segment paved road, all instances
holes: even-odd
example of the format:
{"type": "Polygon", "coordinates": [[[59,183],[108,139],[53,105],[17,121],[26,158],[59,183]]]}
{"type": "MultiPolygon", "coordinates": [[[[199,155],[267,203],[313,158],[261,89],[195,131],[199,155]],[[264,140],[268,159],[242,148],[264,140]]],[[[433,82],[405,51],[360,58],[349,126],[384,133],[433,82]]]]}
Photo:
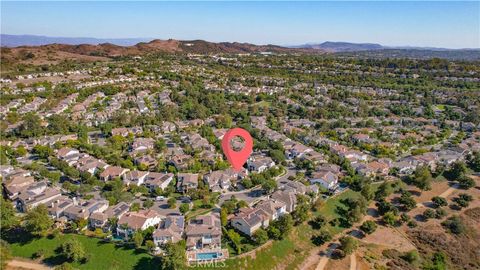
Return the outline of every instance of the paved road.
{"type": "MultiPolygon", "coordinates": [[[[250,189],[239,191],[230,192],[222,193],[220,196],[218,205],[222,205],[225,201],[230,199],[234,195],[236,199],[245,201],[250,205],[260,200],[265,197],[262,191],[260,186],[257,186],[250,189]]],[[[297,170],[287,168],[286,173],[278,177],[277,181],[279,185],[284,184],[288,181],[288,177],[296,174],[297,170]]]]}
{"type": "Polygon", "coordinates": [[[260,186],[258,186],[253,188],[241,191],[224,193],[220,195],[219,202],[218,204],[221,205],[226,201],[230,199],[233,195],[238,200],[242,200],[248,202],[246,203],[251,204],[260,199],[265,196],[264,195],[262,190],[260,186]]]}

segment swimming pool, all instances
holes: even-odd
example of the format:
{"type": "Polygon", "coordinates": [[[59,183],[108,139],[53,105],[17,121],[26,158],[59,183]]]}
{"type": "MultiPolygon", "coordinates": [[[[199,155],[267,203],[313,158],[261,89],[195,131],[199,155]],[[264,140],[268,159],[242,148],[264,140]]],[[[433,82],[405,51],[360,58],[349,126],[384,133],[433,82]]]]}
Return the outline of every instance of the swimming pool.
{"type": "Polygon", "coordinates": [[[217,258],[221,257],[221,252],[220,254],[217,252],[211,252],[207,253],[197,253],[196,255],[196,259],[199,260],[208,260],[219,259],[217,258]]]}

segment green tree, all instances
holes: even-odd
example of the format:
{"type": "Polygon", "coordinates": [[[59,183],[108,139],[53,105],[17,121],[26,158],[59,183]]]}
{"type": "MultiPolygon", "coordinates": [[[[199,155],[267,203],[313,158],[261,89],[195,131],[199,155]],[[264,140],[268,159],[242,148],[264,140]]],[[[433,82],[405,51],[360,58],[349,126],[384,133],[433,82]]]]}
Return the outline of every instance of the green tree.
{"type": "Polygon", "coordinates": [[[277,183],[274,179],[270,178],[271,179],[266,179],[262,184],[262,189],[263,189],[268,193],[270,193],[274,191],[277,187],[277,183]]]}
{"type": "Polygon", "coordinates": [[[221,210],[220,215],[222,227],[223,226],[225,227],[228,223],[228,213],[226,208],[222,207],[221,210]]]}
{"type": "Polygon", "coordinates": [[[373,233],[376,229],[377,228],[377,224],[373,221],[371,220],[370,220],[363,222],[363,223],[360,227],[360,228],[365,234],[369,234],[373,233]]]}
{"type": "Polygon", "coordinates": [[[430,219],[435,217],[435,212],[431,209],[426,209],[423,214],[423,215],[426,219],[430,219]]]}
{"type": "Polygon", "coordinates": [[[391,212],[387,212],[384,214],[382,219],[385,224],[390,226],[394,226],[396,225],[398,220],[398,216],[393,212],[389,211],[391,212]]]}
{"type": "Polygon", "coordinates": [[[141,231],[137,231],[133,234],[132,238],[136,248],[140,248],[141,247],[143,243],[144,237],[143,233],[141,231]]]}
{"type": "Polygon", "coordinates": [[[37,114],[33,113],[29,113],[24,116],[23,121],[23,122],[18,129],[18,132],[21,137],[26,138],[33,137],[37,137],[45,134],[44,129],[41,124],[41,120],[39,116],[37,114]]]}
{"type": "Polygon", "coordinates": [[[409,211],[416,207],[416,202],[409,191],[404,191],[399,199],[399,203],[402,204],[403,208],[407,211],[409,211]]]}
{"type": "Polygon", "coordinates": [[[467,162],[469,167],[473,170],[477,172],[480,172],[480,152],[478,151],[476,151],[472,154],[467,156],[467,162]]]}
{"type": "Polygon", "coordinates": [[[314,229],[320,229],[327,224],[327,220],[324,215],[319,214],[321,215],[319,215],[313,219],[310,223],[314,229]]]}
{"type": "Polygon", "coordinates": [[[33,149],[33,153],[37,155],[40,159],[46,160],[51,156],[53,155],[53,149],[48,146],[39,145],[35,145],[33,149]]]}
{"type": "Polygon", "coordinates": [[[303,195],[297,195],[297,205],[295,209],[292,213],[292,217],[297,225],[302,223],[308,219],[310,206],[309,203],[309,199],[307,196],[303,195]]]}
{"type": "Polygon", "coordinates": [[[448,204],[447,200],[445,198],[438,196],[436,196],[432,198],[432,201],[435,207],[437,208],[445,206],[449,205],[448,204]]]}
{"type": "Polygon", "coordinates": [[[172,198],[169,198],[167,202],[169,207],[173,209],[174,208],[176,207],[176,199],[174,197],[170,197],[172,198]]]}
{"type": "Polygon", "coordinates": [[[151,253],[153,253],[155,251],[156,247],[155,243],[151,240],[147,240],[145,243],[147,250],[151,253]]]}
{"type": "Polygon", "coordinates": [[[432,176],[430,171],[428,167],[426,166],[422,166],[417,168],[414,174],[414,182],[413,180],[414,185],[421,189],[422,190],[430,190],[431,188],[432,176]]]}
{"type": "Polygon", "coordinates": [[[419,260],[420,258],[418,252],[416,250],[412,250],[412,251],[407,252],[402,255],[401,258],[405,260],[411,264],[412,264],[419,260]]]}
{"type": "Polygon", "coordinates": [[[155,150],[158,152],[164,152],[162,151],[166,149],[166,143],[164,139],[162,138],[160,138],[155,141],[155,150]]]}
{"type": "Polygon", "coordinates": [[[375,197],[375,193],[371,184],[366,184],[362,187],[361,194],[366,200],[370,201],[375,197]]]}
{"type": "Polygon", "coordinates": [[[475,187],[475,182],[472,178],[465,175],[462,176],[458,178],[457,179],[458,182],[460,187],[467,190],[471,188],[475,187]]]}
{"type": "Polygon", "coordinates": [[[143,206],[146,210],[147,209],[151,208],[154,204],[153,200],[151,199],[147,199],[143,202],[143,206]]]}
{"type": "Polygon", "coordinates": [[[348,255],[351,254],[357,249],[358,245],[358,241],[354,238],[350,236],[345,236],[339,239],[341,245],[340,248],[344,253],[348,255]]]}
{"type": "Polygon", "coordinates": [[[457,180],[465,175],[467,169],[466,164],[462,161],[456,161],[458,162],[454,162],[450,167],[450,169],[445,172],[445,177],[450,180],[453,181],[457,180]]]}
{"type": "Polygon", "coordinates": [[[0,240],[0,268],[1,270],[6,269],[6,267],[8,263],[8,261],[10,261],[12,257],[11,251],[9,245],[6,241],[2,240],[0,240]]]}
{"type": "Polygon", "coordinates": [[[53,225],[53,220],[49,216],[47,207],[44,205],[40,205],[30,210],[25,217],[25,226],[26,230],[36,235],[44,235],[49,228],[53,225]]]}
{"type": "Polygon", "coordinates": [[[447,260],[447,256],[442,252],[438,252],[433,255],[431,263],[424,266],[423,269],[426,270],[447,270],[447,264],[446,266],[447,260]]]}
{"type": "Polygon", "coordinates": [[[2,231],[7,230],[15,226],[19,223],[18,219],[15,215],[16,212],[11,202],[8,201],[3,198],[3,196],[0,196],[0,211],[1,219],[0,217],[2,231]]]}
{"type": "Polygon", "coordinates": [[[62,254],[69,260],[75,262],[79,262],[87,257],[83,246],[77,239],[73,238],[69,238],[68,240],[64,242],[61,246],[62,254]]]}
{"type": "Polygon", "coordinates": [[[260,228],[256,230],[253,236],[254,239],[256,243],[260,245],[266,243],[268,240],[268,235],[267,231],[262,228],[260,228]]]}
{"type": "Polygon", "coordinates": [[[182,203],[179,208],[180,212],[183,214],[187,213],[189,211],[190,207],[188,203],[182,203]]]}
{"type": "Polygon", "coordinates": [[[25,148],[25,147],[21,145],[22,146],[17,147],[15,154],[18,157],[22,157],[26,156],[28,152],[25,148]]]}
{"type": "Polygon", "coordinates": [[[227,233],[228,237],[235,247],[236,249],[237,254],[240,254],[241,252],[241,238],[239,234],[232,229],[231,229],[227,231],[227,233]]]}
{"type": "Polygon", "coordinates": [[[130,207],[130,211],[135,212],[139,211],[140,209],[140,204],[138,202],[134,202],[130,207]]]}
{"type": "Polygon", "coordinates": [[[390,183],[386,182],[383,182],[378,188],[376,192],[375,193],[375,199],[376,201],[380,201],[384,199],[393,193],[393,189],[390,183]]]}
{"type": "Polygon", "coordinates": [[[186,246],[184,240],[177,243],[167,243],[165,247],[165,254],[162,258],[161,266],[160,269],[165,270],[182,270],[187,269],[186,263],[186,257],[185,250],[186,246]]]}
{"type": "Polygon", "coordinates": [[[318,234],[313,235],[311,241],[312,239],[313,244],[314,244],[317,246],[323,245],[325,243],[332,240],[333,237],[332,236],[330,232],[324,229],[321,229],[318,234]]]}
{"type": "Polygon", "coordinates": [[[271,150],[269,153],[269,154],[272,159],[276,164],[281,164],[284,160],[285,162],[285,155],[282,151],[278,150],[271,150]]]}

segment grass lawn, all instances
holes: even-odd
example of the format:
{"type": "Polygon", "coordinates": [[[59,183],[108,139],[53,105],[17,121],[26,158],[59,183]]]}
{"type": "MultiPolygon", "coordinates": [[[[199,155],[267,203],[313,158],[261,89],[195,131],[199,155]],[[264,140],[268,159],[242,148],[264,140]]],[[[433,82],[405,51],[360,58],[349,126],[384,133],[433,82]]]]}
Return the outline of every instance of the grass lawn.
{"type": "Polygon", "coordinates": [[[65,262],[65,258],[58,254],[56,250],[60,245],[68,239],[74,238],[81,242],[89,258],[87,262],[83,264],[74,262],[73,267],[80,269],[90,269],[94,270],[101,269],[158,269],[158,261],[156,264],[151,256],[142,250],[131,249],[123,246],[104,242],[102,240],[81,235],[69,234],[64,234],[51,239],[47,237],[40,238],[36,238],[11,244],[11,248],[13,256],[29,258],[33,257],[35,253],[41,250],[44,255],[43,263],[54,266],[65,262]]]}
{"type": "MultiPolygon", "coordinates": [[[[341,217],[336,210],[338,206],[344,206],[340,201],[349,198],[357,198],[361,195],[359,193],[349,189],[336,196],[325,201],[325,204],[317,211],[312,214],[314,215],[318,215],[320,214],[324,216],[329,220],[333,220],[341,217]]],[[[345,228],[338,226],[328,226],[327,228],[332,234],[336,234],[344,230],[345,228]]]]}

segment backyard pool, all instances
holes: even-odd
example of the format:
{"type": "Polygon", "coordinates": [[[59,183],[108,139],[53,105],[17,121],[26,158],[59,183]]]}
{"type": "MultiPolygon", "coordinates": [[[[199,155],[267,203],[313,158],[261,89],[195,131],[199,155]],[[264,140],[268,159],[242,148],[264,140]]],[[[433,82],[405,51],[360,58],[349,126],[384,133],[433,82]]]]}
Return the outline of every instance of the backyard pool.
{"type": "Polygon", "coordinates": [[[197,253],[196,255],[196,259],[199,260],[208,260],[219,259],[217,258],[221,257],[221,252],[220,254],[217,252],[211,252],[207,253],[197,253]]]}

